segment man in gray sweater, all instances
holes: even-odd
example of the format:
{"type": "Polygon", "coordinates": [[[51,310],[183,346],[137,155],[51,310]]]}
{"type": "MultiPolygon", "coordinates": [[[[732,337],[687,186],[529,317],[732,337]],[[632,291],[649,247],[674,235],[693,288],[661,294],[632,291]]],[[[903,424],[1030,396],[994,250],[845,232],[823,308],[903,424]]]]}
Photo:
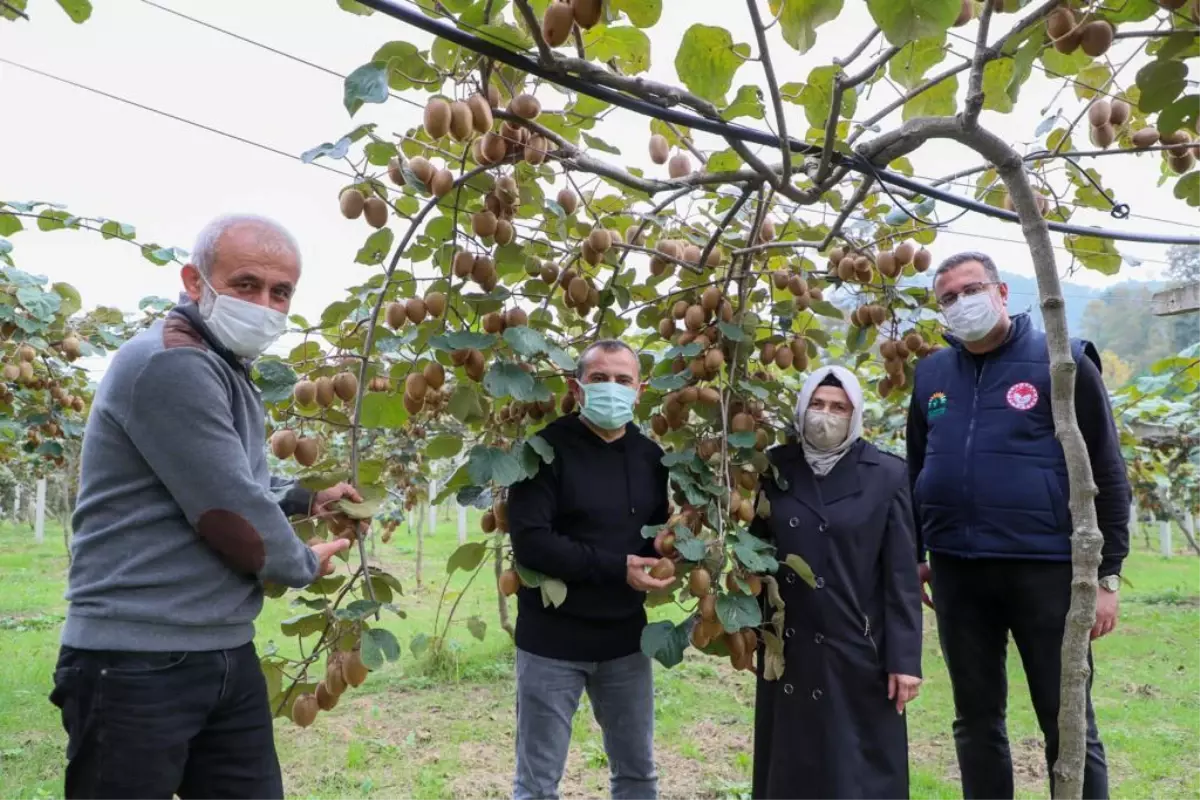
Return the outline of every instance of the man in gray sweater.
{"type": "Polygon", "coordinates": [[[331,505],[341,498],[362,499],[345,483],[315,494],[268,473],[263,402],[250,378],[249,363],[281,335],[300,272],[300,252],[290,234],[262,217],[232,216],[215,219],[199,236],[190,261],[181,271],[186,294],[167,317],[120,347],[96,392],[84,437],[67,598],[69,604],[51,696],[68,734],[65,797],[171,798],[212,797],[282,798],[283,792],[265,680],[253,645],[254,621],[262,607],[264,581],[302,588],[332,569],[330,557],[350,546],[345,538],[309,547],[293,532],[288,516],[332,515],[331,505]]]}

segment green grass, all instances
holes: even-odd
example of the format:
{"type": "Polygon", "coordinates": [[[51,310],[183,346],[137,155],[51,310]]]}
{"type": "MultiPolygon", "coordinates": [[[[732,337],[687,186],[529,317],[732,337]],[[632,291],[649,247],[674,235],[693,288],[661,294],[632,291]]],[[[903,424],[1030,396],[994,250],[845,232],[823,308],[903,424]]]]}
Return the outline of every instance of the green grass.
{"type": "MultiPolygon", "coordinates": [[[[513,717],[512,644],[499,626],[490,566],[462,598],[443,656],[415,658],[408,649],[414,635],[432,633],[448,555],[455,549],[454,523],[443,523],[427,541],[423,587],[415,585],[415,542],[401,527],[389,545],[379,545],[378,559],[401,578],[405,593],[394,601],[408,618],[384,617],[405,648],[400,661],[376,673],[306,730],[278,720],[277,739],[289,797],[508,797],[511,790],[513,717]],[[488,624],[482,642],[471,637],[465,622],[475,614],[488,624]]],[[[1127,562],[1118,632],[1097,643],[1094,701],[1108,755],[1113,797],[1200,797],[1200,561],[1186,554],[1169,560],[1137,552],[1127,562]]],[[[56,709],[47,702],[62,618],[66,563],[60,530],[48,530],[45,544],[34,545],[30,529],[0,525],[0,643],[0,798],[60,797],[64,738],[56,709]]],[[[683,665],[656,673],[656,738],[663,797],[743,798],[748,796],[754,684],[749,674],[732,672],[726,664],[689,651],[683,665]]],[[[960,797],[950,725],[954,712],[932,618],[928,613],[922,697],[909,710],[913,797],[960,797]]],[[[1047,796],[1040,738],[1015,649],[1010,647],[1009,725],[1019,797],[1047,796]]],[[[566,797],[607,796],[607,764],[599,731],[585,697],[575,722],[573,743],[562,789],[566,797]]],[[[271,601],[259,621],[257,641],[261,649],[273,639],[282,652],[296,653],[296,642],[280,638],[277,623],[298,612],[285,601],[271,601]]],[[[467,577],[457,573],[443,603],[453,604],[467,577]]]]}

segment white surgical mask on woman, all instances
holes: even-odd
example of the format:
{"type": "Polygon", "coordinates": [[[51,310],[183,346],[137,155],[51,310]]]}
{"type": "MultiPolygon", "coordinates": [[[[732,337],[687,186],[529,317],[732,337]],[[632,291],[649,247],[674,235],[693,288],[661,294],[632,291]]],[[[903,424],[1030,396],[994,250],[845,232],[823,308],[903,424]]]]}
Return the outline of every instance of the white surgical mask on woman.
{"type": "Polygon", "coordinates": [[[986,337],[996,326],[1000,317],[1000,311],[989,291],[984,291],[978,294],[967,296],[961,296],[948,308],[943,312],[952,333],[961,340],[968,342],[976,342],[986,337]]]}
{"type": "Polygon", "coordinates": [[[848,435],[851,421],[850,417],[841,415],[831,412],[809,408],[805,413],[803,434],[807,442],[820,450],[832,450],[844,443],[848,435]]]}
{"type": "Polygon", "coordinates": [[[258,357],[286,331],[287,318],[285,314],[274,309],[256,304],[232,296],[218,294],[206,278],[201,274],[201,278],[208,290],[202,297],[199,306],[202,317],[212,333],[222,345],[238,356],[250,359],[258,357]]]}

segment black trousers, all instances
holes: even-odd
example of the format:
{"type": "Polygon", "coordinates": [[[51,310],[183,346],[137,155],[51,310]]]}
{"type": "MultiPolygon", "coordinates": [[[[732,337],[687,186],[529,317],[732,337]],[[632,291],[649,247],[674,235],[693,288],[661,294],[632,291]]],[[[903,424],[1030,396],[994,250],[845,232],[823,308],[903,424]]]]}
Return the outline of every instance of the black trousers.
{"type": "Polygon", "coordinates": [[[68,734],[65,798],[248,798],[283,798],[283,790],[265,681],[252,642],[233,650],[149,653],[83,650],[61,647],[50,701],[61,710],[62,722],[68,734]]]}
{"type": "MultiPolygon", "coordinates": [[[[1062,638],[1069,604],[1071,565],[1064,563],[987,559],[962,559],[930,553],[933,593],[940,643],[952,683],[956,715],[953,731],[965,798],[1013,798],[1012,765],[1005,720],[1007,696],[1006,648],[1010,630],[1023,664],[1035,712],[1045,740],[1045,757],[1053,791],[1053,765],[1057,757],[1062,638]]],[[[1108,798],[1107,766],[1091,703],[1091,680],[1089,676],[1087,704],[1087,749],[1083,798],[1108,798]]],[[[1093,666],[1090,647],[1087,662],[1093,666]]]]}

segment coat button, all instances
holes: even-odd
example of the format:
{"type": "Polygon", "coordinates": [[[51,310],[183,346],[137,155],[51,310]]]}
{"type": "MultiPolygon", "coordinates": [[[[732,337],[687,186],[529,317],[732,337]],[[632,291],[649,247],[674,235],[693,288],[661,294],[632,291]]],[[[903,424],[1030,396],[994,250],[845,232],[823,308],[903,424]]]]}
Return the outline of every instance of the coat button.
{"type": "Polygon", "coordinates": [[[784,633],[784,638],[790,638],[794,635],[795,631],[791,628],[787,628],[784,633]]]}
{"type": "Polygon", "coordinates": [[[822,692],[819,688],[813,690],[812,695],[812,699],[819,700],[822,696],[822,692]]]}
{"type": "Polygon", "coordinates": [[[814,642],[818,644],[822,643],[825,637],[819,632],[814,635],[814,642]]]}
{"type": "Polygon", "coordinates": [[[792,684],[788,683],[783,685],[783,690],[785,694],[790,695],[794,692],[794,688],[792,684]]]}
{"type": "Polygon", "coordinates": [[[818,529],[820,533],[822,533],[826,532],[828,527],[826,523],[821,523],[818,529]]]}
{"type": "Polygon", "coordinates": [[[788,522],[789,527],[794,528],[798,527],[799,521],[797,517],[791,517],[788,522]]]}
{"type": "Polygon", "coordinates": [[[788,584],[794,584],[795,580],[795,573],[789,573],[785,579],[788,584]]]}
{"type": "Polygon", "coordinates": [[[825,580],[821,577],[817,577],[815,581],[815,588],[820,589],[825,585],[825,580]]]}

